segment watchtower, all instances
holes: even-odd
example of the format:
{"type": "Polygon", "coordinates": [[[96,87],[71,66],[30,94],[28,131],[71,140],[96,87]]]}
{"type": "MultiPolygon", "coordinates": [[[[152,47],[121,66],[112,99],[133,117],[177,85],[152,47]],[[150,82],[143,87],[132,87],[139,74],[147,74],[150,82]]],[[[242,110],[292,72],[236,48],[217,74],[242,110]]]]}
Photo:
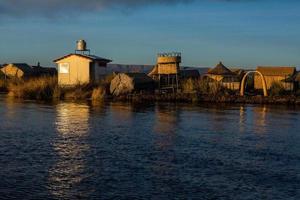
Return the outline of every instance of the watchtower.
{"type": "Polygon", "coordinates": [[[178,89],[180,69],[181,57],[181,53],[176,52],[173,52],[169,53],[159,53],[157,57],[157,72],[159,84],[159,88],[167,88],[178,89]]]}

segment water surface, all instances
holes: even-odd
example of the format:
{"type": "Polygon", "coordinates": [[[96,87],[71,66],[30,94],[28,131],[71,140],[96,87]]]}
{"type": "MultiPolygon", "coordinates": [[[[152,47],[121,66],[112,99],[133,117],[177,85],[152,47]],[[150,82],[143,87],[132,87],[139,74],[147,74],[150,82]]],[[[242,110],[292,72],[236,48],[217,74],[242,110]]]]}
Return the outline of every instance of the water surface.
{"type": "Polygon", "coordinates": [[[300,109],[293,107],[273,106],[209,105],[163,104],[138,105],[123,103],[84,103],[62,102],[52,104],[18,101],[0,97],[0,199],[25,199],[300,199],[300,109]]]}

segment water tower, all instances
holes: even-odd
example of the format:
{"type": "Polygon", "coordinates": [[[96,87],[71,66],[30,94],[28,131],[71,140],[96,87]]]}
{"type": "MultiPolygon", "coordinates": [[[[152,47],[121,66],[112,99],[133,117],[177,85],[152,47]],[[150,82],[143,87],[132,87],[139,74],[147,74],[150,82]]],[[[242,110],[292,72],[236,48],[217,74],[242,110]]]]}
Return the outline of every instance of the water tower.
{"type": "Polygon", "coordinates": [[[85,40],[81,39],[77,41],[76,44],[76,48],[75,53],[78,54],[90,55],[90,49],[87,49],[87,44],[85,40]]]}

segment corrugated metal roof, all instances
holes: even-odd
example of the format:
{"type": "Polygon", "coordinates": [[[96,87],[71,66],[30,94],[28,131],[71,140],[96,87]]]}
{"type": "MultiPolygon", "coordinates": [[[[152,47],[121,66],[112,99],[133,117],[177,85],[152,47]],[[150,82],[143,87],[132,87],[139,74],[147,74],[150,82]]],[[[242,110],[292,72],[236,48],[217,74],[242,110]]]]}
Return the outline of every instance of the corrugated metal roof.
{"type": "Polygon", "coordinates": [[[71,56],[77,56],[82,57],[88,59],[92,61],[103,61],[108,63],[113,61],[109,59],[108,59],[93,55],[79,54],[71,53],[73,54],[69,54],[54,60],[54,62],[56,62],[60,60],[64,59],[71,56]]]}

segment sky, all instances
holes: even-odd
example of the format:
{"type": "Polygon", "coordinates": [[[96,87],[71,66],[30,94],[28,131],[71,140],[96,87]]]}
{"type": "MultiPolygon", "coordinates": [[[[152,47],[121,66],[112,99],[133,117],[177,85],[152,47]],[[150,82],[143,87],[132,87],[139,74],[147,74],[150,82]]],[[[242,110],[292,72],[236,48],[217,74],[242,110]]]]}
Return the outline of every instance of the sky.
{"type": "Polygon", "coordinates": [[[93,54],[113,60],[113,63],[130,64],[155,64],[157,53],[178,51],[182,53],[184,66],[212,67],[222,60],[226,66],[235,67],[253,68],[259,65],[286,66],[295,66],[300,67],[300,1],[296,0],[88,0],[0,0],[0,63],[25,62],[33,65],[39,62],[44,66],[55,66],[52,60],[65,55],[74,52],[77,39],[85,39],[93,54]]]}

